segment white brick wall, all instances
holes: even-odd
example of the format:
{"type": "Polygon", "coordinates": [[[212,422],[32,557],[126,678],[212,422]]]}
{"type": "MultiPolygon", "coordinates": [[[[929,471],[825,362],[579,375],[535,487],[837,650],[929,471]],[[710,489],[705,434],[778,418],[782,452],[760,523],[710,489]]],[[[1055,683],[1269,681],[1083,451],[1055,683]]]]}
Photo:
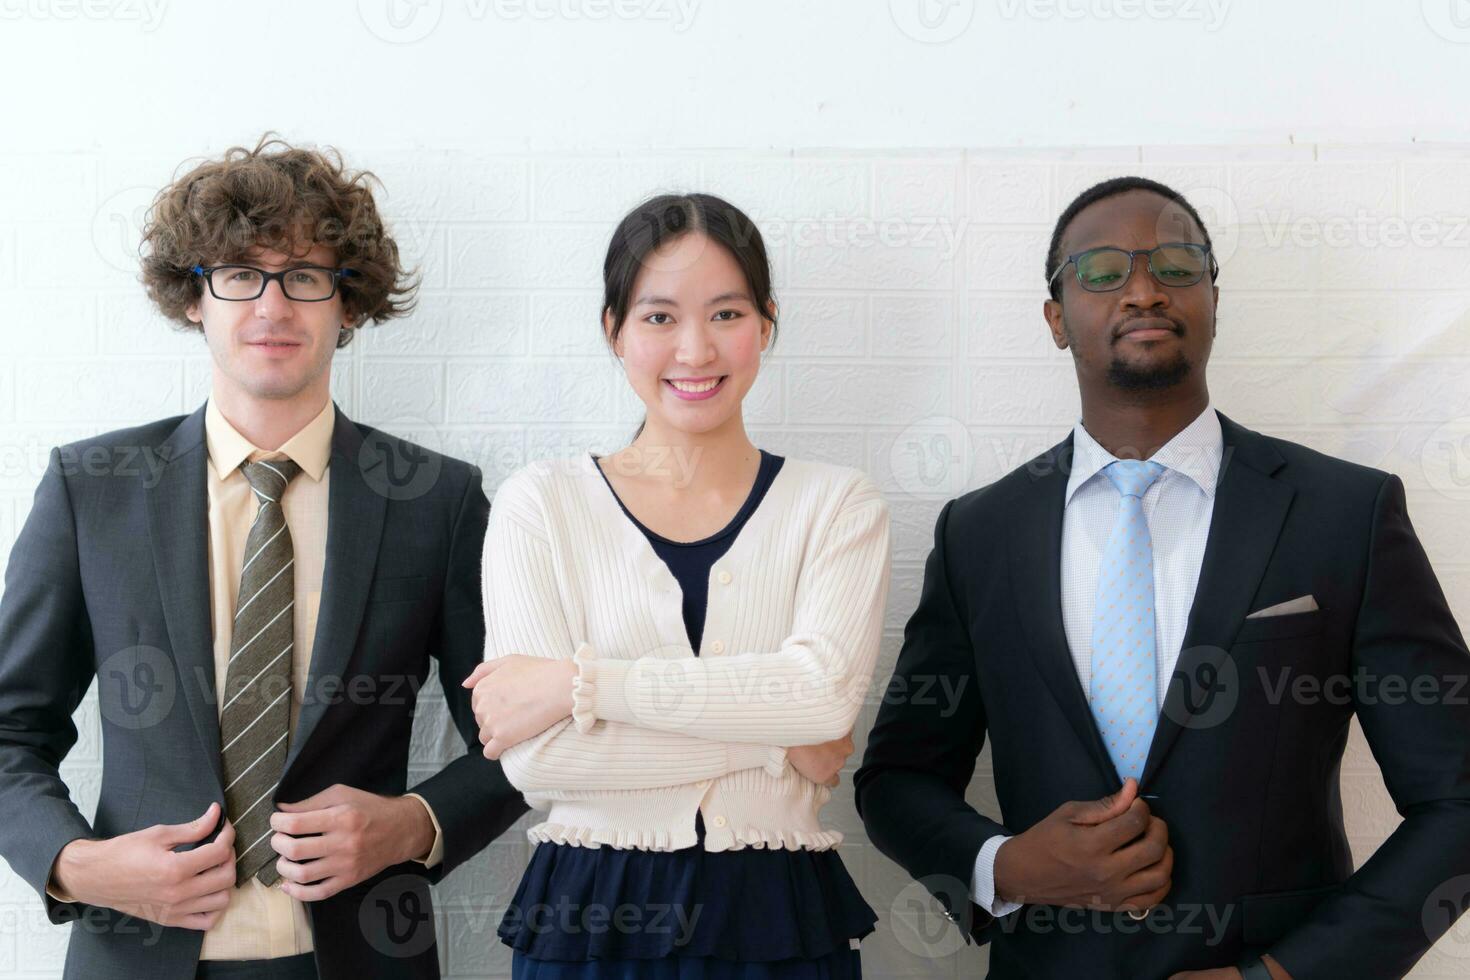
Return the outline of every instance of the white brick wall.
{"type": "MultiPolygon", "coordinates": [[[[385,204],[405,251],[424,271],[423,305],[413,320],[370,330],[336,363],[335,395],[348,413],[481,463],[492,487],[528,458],[620,445],[641,414],[598,333],[599,262],[612,222],[647,192],[697,188],[725,195],[757,216],[772,245],[783,333],[747,405],[753,437],[773,451],[865,466],[893,502],[895,569],[878,687],[892,668],[903,624],[915,601],[935,515],[946,496],[989,481],[1064,435],[1079,406],[1068,358],[1050,345],[1040,313],[1042,254],[1054,215],[1084,186],[1113,174],[1141,173],[1173,183],[1201,205],[1224,255],[1220,325],[1212,373],[1215,404],[1242,422],[1403,476],[1413,517],[1462,623],[1470,618],[1470,360],[1470,149],[1404,146],[1136,147],[1049,151],[733,153],[519,156],[349,148],[351,161],[375,169],[388,188],[385,204]]],[[[0,274],[8,355],[0,365],[0,553],[8,553],[51,445],[109,428],[193,409],[208,391],[208,357],[198,337],[173,333],[150,312],[131,270],[139,210],[178,161],[85,154],[12,158],[0,190],[0,274]]],[[[904,874],[867,844],[851,802],[851,770],[825,818],[850,834],[842,855],[883,921],[863,948],[870,977],[973,977],[984,955],[940,938],[935,956],[917,952],[941,933],[904,874]]],[[[454,977],[506,977],[509,962],[493,931],[529,851],[520,832],[528,821],[439,887],[445,969],[454,977]]],[[[34,895],[0,863],[0,975],[58,976],[66,931],[46,925],[34,895]]],[[[1354,851],[1363,860],[1398,821],[1367,746],[1356,732],[1342,784],[1354,851]]],[[[94,805],[100,753],[94,703],[78,713],[84,736],[64,768],[84,808],[94,805]]],[[[456,750],[435,688],[414,739],[414,767],[426,775],[456,750]]],[[[1415,977],[1470,977],[1470,927],[1464,924],[1415,971],[1415,977]]],[[[995,810],[985,756],[970,799],[995,810]]],[[[859,750],[875,708],[860,721],[859,750]]]]}

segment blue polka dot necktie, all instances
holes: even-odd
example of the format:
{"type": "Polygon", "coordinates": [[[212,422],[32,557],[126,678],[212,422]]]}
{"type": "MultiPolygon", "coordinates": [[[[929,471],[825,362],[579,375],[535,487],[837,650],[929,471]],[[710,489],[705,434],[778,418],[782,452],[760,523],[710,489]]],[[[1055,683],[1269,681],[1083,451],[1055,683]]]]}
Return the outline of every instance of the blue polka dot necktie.
{"type": "Polygon", "coordinates": [[[1117,517],[1101,561],[1094,616],[1089,698],[1094,716],[1120,778],[1140,778],[1157,722],[1155,611],[1152,542],[1141,499],[1165,469],[1160,463],[1119,459],[1102,470],[1121,494],[1117,517]]]}

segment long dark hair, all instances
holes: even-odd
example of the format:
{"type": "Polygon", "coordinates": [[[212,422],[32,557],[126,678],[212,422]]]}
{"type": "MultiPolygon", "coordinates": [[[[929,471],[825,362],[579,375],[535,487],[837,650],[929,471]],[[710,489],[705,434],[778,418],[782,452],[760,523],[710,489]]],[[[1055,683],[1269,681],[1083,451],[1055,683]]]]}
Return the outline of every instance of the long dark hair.
{"type": "MultiPolygon", "coordinates": [[[[701,232],[726,249],[740,266],[759,316],[772,320],[772,345],[776,336],[776,321],[772,312],[772,288],[770,264],[761,234],[753,221],[735,205],[707,193],[658,195],[639,204],[625,216],[614,231],[603,265],[604,293],[602,316],[611,318],[612,326],[607,338],[610,345],[618,339],[632,303],[634,286],[648,254],[685,234],[701,232]]],[[[634,440],[642,433],[646,419],[634,434],[634,440]]]]}

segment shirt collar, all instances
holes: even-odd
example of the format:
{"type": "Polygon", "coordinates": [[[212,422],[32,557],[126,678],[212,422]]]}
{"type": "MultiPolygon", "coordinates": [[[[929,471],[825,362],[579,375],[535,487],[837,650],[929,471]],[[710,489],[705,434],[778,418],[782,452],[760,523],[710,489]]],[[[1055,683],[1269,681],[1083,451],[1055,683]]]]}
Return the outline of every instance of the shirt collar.
{"type": "MultiPolygon", "coordinates": [[[[1223,435],[1218,415],[1210,404],[1204,411],[1156,452],[1150,459],[1192,480],[1207,497],[1213,498],[1223,455],[1223,435]]],[[[1096,441],[1079,420],[1073,431],[1073,456],[1064,505],[1069,504],[1077,490],[1117,459],[1096,441]]]]}
{"type": "Polygon", "coordinates": [[[267,452],[255,446],[228,422],[218,408],[214,399],[210,396],[205,411],[205,430],[208,455],[215,472],[220,479],[225,479],[247,460],[285,456],[300,466],[303,473],[315,482],[320,482],[329,460],[335,421],[334,403],[329,399],[320,413],[295,434],[275,452],[267,452]]]}

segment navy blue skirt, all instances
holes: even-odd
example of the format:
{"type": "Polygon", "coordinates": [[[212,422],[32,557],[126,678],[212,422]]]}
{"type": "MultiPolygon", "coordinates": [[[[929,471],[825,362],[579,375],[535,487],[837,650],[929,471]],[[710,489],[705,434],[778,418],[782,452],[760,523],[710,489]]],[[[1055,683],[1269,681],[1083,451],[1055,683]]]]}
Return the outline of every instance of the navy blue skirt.
{"type": "MultiPolygon", "coordinates": [[[[829,971],[857,958],[850,941],[872,933],[878,918],[852,880],[835,849],[819,851],[753,847],[712,853],[699,846],[664,852],[604,847],[593,848],[543,842],[536,849],[498,929],[500,940],[527,958],[546,962],[643,961],[671,958],[678,961],[712,959],[731,964],[765,964],[776,970],[781,961],[829,961],[829,971]]],[[[749,977],[847,976],[851,973],[756,973],[749,977]]],[[[727,976],[723,972],[690,976],[727,976]]]]}
{"type": "Polygon", "coordinates": [[[658,960],[628,960],[583,962],[534,960],[519,952],[513,953],[512,980],[861,980],[860,953],[856,950],[838,952],[815,960],[791,960],[766,963],[733,963],[719,959],[676,956],[658,960]]]}

